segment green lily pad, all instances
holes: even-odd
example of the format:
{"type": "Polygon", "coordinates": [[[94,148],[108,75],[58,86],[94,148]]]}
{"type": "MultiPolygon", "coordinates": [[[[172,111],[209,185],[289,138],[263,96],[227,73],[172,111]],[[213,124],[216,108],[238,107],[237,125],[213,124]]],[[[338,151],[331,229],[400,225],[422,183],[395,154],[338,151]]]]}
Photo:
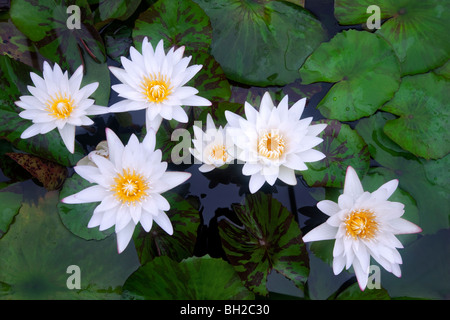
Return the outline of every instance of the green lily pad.
{"type": "Polygon", "coordinates": [[[317,107],[324,117],[344,121],[352,121],[372,114],[386,102],[391,99],[398,88],[400,83],[400,68],[399,63],[391,46],[380,36],[364,31],[348,30],[337,34],[329,42],[321,44],[306,61],[300,69],[300,75],[304,84],[319,82],[329,82],[334,84],[326,95],[319,103],[317,107]],[[370,58],[364,53],[370,52],[370,58]]]}
{"type": "Polygon", "coordinates": [[[141,228],[136,228],[133,237],[135,245],[141,264],[142,265],[156,257],[161,256],[167,256],[176,261],[180,261],[193,255],[197,237],[197,230],[200,225],[200,215],[198,209],[192,203],[173,192],[168,192],[163,195],[171,205],[171,209],[166,213],[171,222],[174,230],[173,235],[169,235],[154,222],[152,229],[148,233],[141,228]]]}
{"type": "Polygon", "coordinates": [[[313,187],[331,187],[342,188],[344,184],[346,170],[348,166],[352,166],[362,178],[369,168],[370,162],[370,156],[367,145],[357,132],[353,130],[347,125],[335,120],[321,120],[314,123],[326,123],[327,127],[318,136],[325,140],[315,148],[325,154],[325,158],[317,162],[307,163],[308,169],[300,173],[308,184],[313,187]]]}
{"type": "Polygon", "coordinates": [[[440,66],[448,59],[450,52],[450,39],[446,30],[450,15],[450,3],[446,1],[434,0],[425,1],[417,0],[335,0],[335,15],[341,25],[349,25],[365,23],[371,14],[366,12],[369,5],[376,5],[380,8],[381,18],[386,20],[376,32],[390,43],[394,49],[401,63],[402,75],[422,73],[440,66]]]}
{"type": "Polygon", "coordinates": [[[158,257],[141,267],[129,277],[123,287],[124,297],[128,299],[149,300],[232,300],[241,299],[250,300],[254,298],[253,294],[246,289],[242,284],[234,269],[228,263],[221,259],[212,258],[208,256],[188,258],[178,263],[168,257],[158,257]]]}
{"type": "Polygon", "coordinates": [[[448,161],[448,157],[438,160],[426,160],[419,158],[404,150],[383,133],[383,128],[388,121],[394,119],[394,115],[387,113],[380,112],[370,117],[360,120],[355,128],[369,146],[369,151],[372,157],[380,166],[384,167],[384,175],[386,180],[395,179],[399,179],[399,187],[410,194],[417,203],[419,214],[419,221],[418,225],[423,229],[423,234],[435,233],[438,229],[449,228],[450,214],[450,204],[448,198],[448,181],[450,181],[450,171],[448,167],[443,170],[443,165],[448,161]],[[437,179],[438,174],[441,178],[437,179]]]}
{"type": "Polygon", "coordinates": [[[305,246],[301,238],[301,231],[292,214],[278,201],[271,196],[261,193],[247,196],[244,205],[235,205],[233,208],[242,226],[236,224],[225,218],[219,221],[219,231],[222,242],[222,246],[229,260],[246,286],[255,293],[262,295],[268,295],[266,284],[268,275],[273,269],[294,282],[297,287],[302,289],[309,273],[309,261],[305,246]]]}
{"type": "Polygon", "coordinates": [[[4,236],[8,230],[11,223],[13,222],[14,218],[18,213],[22,205],[22,200],[23,198],[21,185],[17,183],[4,188],[0,189],[0,201],[1,205],[0,214],[0,239],[4,236]]]}
{"type": "Polygon", "coordinates": [[[37,2],[32,0],[18,0],[11,3],[10,16],[14,24],[36,47],[41,55],[50,60],[59,64],[63,70],[68,70],[71,74],[82,64],[85,68],[85,74],[82,85],[97,81],[101,85],[92,96],[98,105],[107,105],[110,91],[109,76],[109,71],[107,67],[105,51],[101,37],[93,25],[93,19],[87,0],[78,0],[72,3],[80,8],[80,28],[69,26],[73,21],[74,13],[67,13],[68,6],[63,2],[52,0],[45,0],[37,2]]]}
{"type": "Polygon", "coordinates": [[[229,79],[246,84],[259,86],[276,85],[284,85],[292,82],[299,77],[296,71],[303,64],[305,60],[326,37],[326,33],[321,24],[309,11],[299,6],[287,2],[266,0],[261,1],[245,0],[234,1],[230,0],[220,2],[203,0],[195,0],[202,8],[210,18],[213,31],[211,49],[211,53],[221,65],[229,79]]]}
{"type": "Polygon", "coordinates": [[[173,46],[185,46],[187,53],[192,54],[197,51],[207,51],[211,43],[211,34],[212,32],[210,22],[208,17],[199,6],[190,0],[160,0],[154,4],[141,14],[135,23],[135,27],[133,30],[133,38],[135,46],[140,50],[142,41],[144,37],[148,37],[150,43],[155,47],[160,40],[163,39],[165,47],[169,48],[173,46]]]}
{"type": "Polygon", "coordinates": [[[399,118],[388,121],[383,129],[385,134],[404,149],[409,151],[415,155],[427,159],[436,159],[441,158],[450,152],[450,140],[448,132],[450,117],[450,112],[448,108],[444,107],[450,99],[450,81],[433,73],[413,76],[407,76],[403,78],[399,89],[392,100],[382,107],[382,110],[392,113],[400,117],[399,118]]]}
{"type": "Polygon", "coordinates": [[[114,289],[122,286],[130,274],[136,270],[139,264],[134,250],[125,250],[121,255],[117,254],[116,242],[114,237],[110,237],[101,241],[86,241],[74,235],[63,226],[55,209],[59,199],[57,192],[46,192],[42,189],[32,188],[24,191],[24,199],[33,199],[24,203],[8,232],[0,241],[0,282],[7,284],[10,288],[5,298],[14,300],[31,299],[35,300],[82,299],[120,299],[120,292],[114,289]],[[80,284],[80,289],[70,289],[67,285],[70,276],[75,273],[68,272],[68,267],[73,265],[79,266],[80,284]]]}
{"type": "Polygon", "coordinates": [[[133,45],[133,41],[131,36],[132,32],[132,28],[126,25],[122,25],[118,26],[113,23],[111,28],[109,27],[104,31],[104,35],[106,51],[107,55],[112,59],[120,63],[120,58],[123,56],[128,56],[129,52],[129,48],[133,45]]]}
{"type": "MultiPolygon", "coordinates": [[[[99,203],[68,204],[63,203],[60,201],[57,206],[59,216],[64,226],[75,235],[86,240],[100,240],[106,238],[114,232],[114,228],[109,228],[108,230],[100,231],[96,228],[88,228],[87,226],[93,214],[93,212],[99,203]]],[[[59,195],[60,200],[78,192],[93,185],[76,173],[66,180],[59,195]]]]}
{"type": "Polygon", "coordinates": [[[447,79],[450,79],[450,60],[448,60],[445,64],[434,70],[434,74],[435,73],[439,75],[443,76],[447,79]]]}
{"type": "Polygon", "coordinates": [[[113,19],[116,19],[122,21],[126,20],[133,14],[140,4],[142,0],[102,0],[98,1],[98,5],[97,9],[93,12],[94,18],[97,21],[105,23],[113,19]]]}

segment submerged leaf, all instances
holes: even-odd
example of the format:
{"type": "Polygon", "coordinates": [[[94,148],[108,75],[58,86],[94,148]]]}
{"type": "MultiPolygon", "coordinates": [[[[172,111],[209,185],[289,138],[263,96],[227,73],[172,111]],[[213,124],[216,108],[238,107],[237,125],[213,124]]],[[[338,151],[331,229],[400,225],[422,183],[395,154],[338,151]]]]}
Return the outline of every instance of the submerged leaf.
{"type": "Polygon", "coordinates": [[[253,299],[254,295],[244,287],[234,270],[229,264],[221,259],[212,258],[208,256],[188,258],[178,263],[171,259],[163,256],[164,257],[158,257],[141,267],[129,277],[123,287],[125,298],[129,299],[174,300],[222,300],[253,299]]]}
{"type": "Polygon", "coordinates": [[[304,84],[319,82],[329,82],[334,84],[326,95],[319,103],[317,107],[325,117],[342,121],[352,121],[372,114],[386,102],[391,99],[398,88],[400,83],[400,66],[391,46],[380,36],[364,31],[348,30],[337,34],[329,42],[321,44],[306,61],[300,70],[300,75],[304,84]],[[367,58],[366,52],[370,52],[371,58],[367,58]]]}
{"type": "Polygon", "coordinates": [[[0,238],[2,238],[8,230],[10,225],[13,221],[14,218],[18,213],[22,205],[23,196],[22,193],[22,188],[20,184],[14,184],[1,189],[0,190],[0,201],[1,205],[0,212],[0,238]]]}
{"type": "Polygon", "coordinates": [[[292,214],[279,202],[270,195],[266,195],[262,193],[247,196],[245,205],[237,205],[233,207],[236,214],[243,226],[239,226],[227,219],[219,221],[219,230],[222,241],[222,245],[229,260],[247,287],[254,292],[261,295],[267,295],[268,291],[266,285],[267,277],[271,270],[275,270],[294,282],[296,286],[302,289],[309,273],[309,261],[305,246],[301,238],[301,231],[292,214]]]}
{"type": "Polygon", "coordinates": [[[59,189],[62,185],[68,174],[67,168],[60,165],[54,162],[31,155],[22,153],[7,153],[8,156],[15,161],[30,173],[34,177],[41,182],[44,187],[45,188],[50,191],[59,189]]]}

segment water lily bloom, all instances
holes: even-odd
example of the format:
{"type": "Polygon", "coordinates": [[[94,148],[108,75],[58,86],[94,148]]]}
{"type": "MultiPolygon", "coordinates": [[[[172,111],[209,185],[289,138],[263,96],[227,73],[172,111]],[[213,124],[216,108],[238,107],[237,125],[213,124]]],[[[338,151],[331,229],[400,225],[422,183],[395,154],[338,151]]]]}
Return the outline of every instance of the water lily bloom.
{"type": "Polygon", "coordinates": [[[164,51],[163,40],[160,40],[154,51],[146,36],[142,43],[142,55],[134,47],[130,48],[130,60],[124,57],[120,57],[123,68],[110,67],[110,71],[123,83],[111,86],[124,100],[114,103],[110,108],[111,112],[122,112],[146,109],[146,128],[157,130],[163,118],[169,120],[173,119],[183,123],[188,122],[188,116],[181,106],[210,106],[211,102],[204,98],[196,95],[199,90],[184,85],[194,77],[203,65],[193,65],[188,67],[191,57],[183,57],[184,47],[180,47],[176,50],[172,47],[166,55],[164,51]]]}
{"type": "Polygon", "coordinates": [[[194,149],[190,148],[191,154],[197,159],[203,163],[199,168],[199,171],[204,172],[208,172],[212,170],[223,166],[233,161],[234,159],[234,144],[231,138],[227,134],[225,129],[221,126],[217,129],[210,114],[207,114],[206,129],[205,133],[202,129],[196,126],[193,127],[195,137],[192,141],[194,145],[194,149]]]}
{"type": "Polygon", "coordinates": [[[45,134],[54,129],[57,128],[67,149],[74,154],[75,132],[76,126],[91,125],[95,123],[87,116],[103,114],[108,112],[108,108],[94,105],[94,100],[88,98],[98,88],[98,82],[92,83],[80,88],[83,76],[83,66],[79,67],[69,79],[67,70],[63,73],[59,65],[55,63],[53,70],[47,62],[43,63],[43,78],[34,73],[30,73],[31,78],[35,86],[27,86],[31,95],[21,96],[19,101],[15,102],[17,106],[26,109],[18,114],[25,119],[32,120],[33,124],[20,135],[23,140],[39,134],[45,134]]]}
{"type": "Polygon", "coordinates": [[[242,171],[244,175],[250,176],[249,188],[251,193],[258,191],[266,181],[273,186],[277,178],[289,185],[295,185],[297,181],[294,170],[307,170],[306,162],[318,161],[326,157],[323,153],[312,148],[319,144],[324,140],[316,136],[325,129],[326,124],[311,125],[312,117],[300,119],[307,99],[301,99],[289,108],[287,94],[275,108],[268,91],[262,96],[259,112],[248,103],[245,103],[245,113],[246,119],[229,111],[224,112],[229,125],[228,130],[237,148],[236,158],[245,162],[242,171]]]}
{"type": "Polygon", "coordinates": [[[402,260],[397,248],[403,248],[402,244],[394,235],[416,233],[423,231],[418,226],[400,217],[404,214],[404,204],[397,202],[387,201],[397,188],[398,180],[394,179],[384,184],[372,193],[364,191],[360,181],[355,170],[349,166],[346,173],[343,195],[339,196],[338,203],[327,200],[318,202],[317,207],[329,217],[326,222],[316,227],[303,237],[303,241],[307,242],[312,241],[335,239],[335,243],[333,251],[333,270],[336,275],[342,271],[345,265],[348,270],[352,265],[359,285],[362,291],[367,285],[370,262],[370,257],[372,257],[389,272],[399,277],[401,276],[400,264],[402,264],[402,260]]]}
{"type": "Polygon", "coordinates": [[[61,202],[71,204],[101,202],[94,210],[93,215],[88,224],[89,228],[100,226],[98,230],[106,230],[114,225],[117,238],[118,252],[121,253],[127,246],[131,238],[136,225],[140,223],[146,232],[150,231],[153,221],[169,234],[173,234],[173,227],[165,211],[170,210],[170,204],[161,194],[186,181],[192,174],[181,172],[167,172],[167,163],[161,161],[162,154],[160,150],[155,150],[156,137],[154,131],[149,131],[141,144],[135,135],[131,135],[128,144],[124,146],[113,130],[107,129],[107,141],[109,154],[108,158],[93,153],[89,158],[97,165],[74,166],[75,172],[88,181],[96,184],[63,199],[61,202]]]}

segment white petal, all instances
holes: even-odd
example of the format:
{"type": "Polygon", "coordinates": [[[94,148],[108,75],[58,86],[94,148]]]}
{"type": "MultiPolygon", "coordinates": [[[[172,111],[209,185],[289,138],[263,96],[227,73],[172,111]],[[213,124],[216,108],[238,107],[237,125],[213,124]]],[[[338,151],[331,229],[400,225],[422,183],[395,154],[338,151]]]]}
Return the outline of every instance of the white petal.
{"type": "Polygon", "coordinates": [[[154,216],[153,215],[153,220],[166,232],[170,235],[174,234],[173,233],[173,228],[170,220],[166,214],[164,212],[160,211],[158,215],[154,216]]]}
{"type": "Polygon", "coordinates": [[[319,161],[325,158],[325,154],[317,150],[313,149],[310,149],[299,153],[299,155],[303,161],[304,162],[314,162],[319,161]]]}
{"type": "Polygon", "coordinates": [[[323,200],[317,203],[317,208],[318,206],[319,210],[326,214],[326,215],[331,216],[335,214],[340,211],[340,208],[337,203],[334,202],[329,200],[323,200]]]}
{"type": "Polygon", "coordinates": [[[117,243],[118,253],[120,254],[128,245],[132,237],[135,227],[135,225],[132,220],[131,220],[126,227],[125,227],[120,231],[116,233],[117,239],[117,243]]]}
{"type": "Polygon", "coordinates": [[[183,183],[191,177],[191,173],[185,172],[165,172],[162,177],[158,180],[158,184],[154,186],[153,192],[162,193],[171,189],[183,183]]]}
{"type": "Polygon", "coordinates": [[[200,172],[205,173],[209,172],[215,169],[216,167],[214,165],[204,164],[200,166],[199,169],[200,172]]]}
{"type": "Polygon", "coordinates": [[[316,125],[312,125],[308,126],[307,133],[308,136],[316,136],[322,132],[327,126],[327,124],[314,124],[316,125]]]}
{"type": "Polygon", "coordinates": [[[303,112],[306,102],[306,98],[303,98],[295,103],[289,110],[289,117],[292,119],[300,119],[301,116],[303,112]]]}
{"type": "Polygon", "coordinates": [[[66,124],[62,129],[58,128],[60,134],[63,141],[70,153],[74,153],[75,141],[75,126],[68,124],[66,124]]]}
{"type": "Polygon", "coordinates": [[[26,129],[25,129],[21,135],[21,139],[27,139],[36,135],[40,133],[40,127],[38,124],[34,124],[32,125],[26,129]]]}
{"type": "Polygon", "coordinates": [[[121,161],[124,148],[123,144],[117,135],[111,129],[107,128],[106,130],[106,134],[108,147],[109,157],[110,161],[116,165],[116,167],[121,167],[121,161]]]}
{"type": "Polygon", "coordinates": [[[297,179],[294,170],[286,167],[284,166],[280,166],[279,171],[278,178],[285,183],[289,185],[296,185],[297,183],[297,179]]]}
{"type": "Polygon", "coordinates": [[[182,99],[182,101],[183,105],[192,106],[211,106],[212,104],[210,101],[202,97],[195,95],[182,99]]]}
{"type": "Polygon", "coordinates": [[[325,240],[335,239],[337,230],[337,228],[335,227],[330,226],[329,224],[325,222],[310,231],[304,236],[303,237],[303,241],[306,242],[325,240]]]}
{"type": "Polygon", "coordinates": [[[87,227],[90,228],[96,227],[99,226],[103,217],[103,212],[98,211],[94,211],[94,212],[91,218],[88,223],[87,227]]]}
{"type": "Polygon", "coordinates": [[[364,191],[362,185],[358,176],[355,170],[350,166],[348,166],[346,173],[344,187],[344,194],[348,195],[353,198],[355,199],[361,195],[364,191]]]}
{"type": "Polygon", "coordinates": [[[150,109],[147,109],[146,114],[146,126],[147,132],[151,130],[157,132],[161,124],[163,119],[159,114],[154,117],[155,118],[150,119],[150,109]]]}
{"type": "Polygon", "coordinates": [[[183,108],[180,107],[182,106],[173,106],[172,109],[172,118],[177,121],[183,123],[187,123],[188,121],[189,120],[187,115],[183,108]]]}
{"type": "Polygon", "coordinates": [[[411,234],[423,232],[421,228],[415,224],[402,218],[398,218],[390,221],[390,227],[394,228],[394,230],[396,230],[394,234],[411,234]]]}
{"type": "Polygon", "coordinates": [[[262,174],[258,173],[256,173],[250,177],[249,185],[249,189],[251,193],[255,193],[256,192],[262,187],[265,182],[265,178],[262,174]]]}
{"type": "Polygon", "coordinates": [[[242,168],[242,173],[247,176],[255,174],[261,171],[262,167],[260,164],[256,163],[250,163],[248,162],[244,164],[242,168]]]}
{"type": "MultiPolygon", "coordinates": [[[[345,258],[342,256],[335,256],[333,260],[333,266],[332,264],[333,269],[333,273],[336,275],[338,275],[343,269],[345,265],[345,258]]],[[[337,240],[336,243],[338,242],[337,240]]]]}
{"type": "Polygon", "coordinates": [[[359,286],[362,291],[364,290],[367,284],[368,280],[368,269],[364,270],[360,263],[358,259],[354,259],[353,263],[353,267],[359,286]]]}
{"type": "Polygon", "coordinates": [[[98,185],[96,185],[87,188],[77,193],[67,197],[61,200],[63,203],[70,204],[87,203],[103,201],[102,200],[109,195],[109,193],[105,188],[98,185]]]}
{"type": "Polygon", "coordinates": [[[148,232],[150,231],[152,226],[153,222],[152,214],[143,210],[145,211],[142,211],[140,222],[145,231],[148,232]]]}

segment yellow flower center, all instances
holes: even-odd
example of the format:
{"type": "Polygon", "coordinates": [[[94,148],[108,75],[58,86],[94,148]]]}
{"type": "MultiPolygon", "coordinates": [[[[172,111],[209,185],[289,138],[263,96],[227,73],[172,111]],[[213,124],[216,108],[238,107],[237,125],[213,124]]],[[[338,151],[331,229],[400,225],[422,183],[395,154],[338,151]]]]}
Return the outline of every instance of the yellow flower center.
{"type": "Polygon", "coordinates": [[[263,156],[269,159],[274,160],[279,159],[285,150],[286,143],[282,135],[272,132],[264,134],[259,140],[258,145],[258,153],[263,156]]]}
{"type": "Polygon", "coordinates": [[[57,119],[65,119],[69,117],[74,107],[73,104],[73,100],[65,94],[63,95],[59,92],[47,102],[47,110],[51,115],[57,119]]]}
{"type": "Polygon", "coordinates": [[[345,220],[346,232],[347,236],[351,237],[354,239],[360,238],[361,239],[372,239],[375,235],[378,229],[378,224],[374,212],[370,210],[361,209],[352,211],[345,220]]]}
{"type": "Polygon", "coordinates": [[[227,153],[226,149],[224,145],[214,145],[216,146],[212,147],[210,154],[210,158],[214,159],[215,160],[221,160],[224,162],[226,162],[227,158],[227,153]]]}
{"type": "Polygon", "coordinates": [[[115,183],[110,190],[115,191],[115,197],[124,204],[131,205],[129,204],[135,205],[137,201],[139,203],[148,196],[147,191],[149,188],[148,183],[144,177],[140,174],[136,173],[135,170],[124,169],[122,174],[118,174],[114,179],[115,183]]]}
{"type": "Polygon", "coordinates": [[[159,103],[165,100],[170,94],[172,90],[171,86],[170,81],[167,76],[164,76],[159,73],[156,75],[151,75],[148,77],[144,77],[144,78],[141,84],[141,88],[143,89],[143,93],[146,97],[149,102],[159,103]]]}

